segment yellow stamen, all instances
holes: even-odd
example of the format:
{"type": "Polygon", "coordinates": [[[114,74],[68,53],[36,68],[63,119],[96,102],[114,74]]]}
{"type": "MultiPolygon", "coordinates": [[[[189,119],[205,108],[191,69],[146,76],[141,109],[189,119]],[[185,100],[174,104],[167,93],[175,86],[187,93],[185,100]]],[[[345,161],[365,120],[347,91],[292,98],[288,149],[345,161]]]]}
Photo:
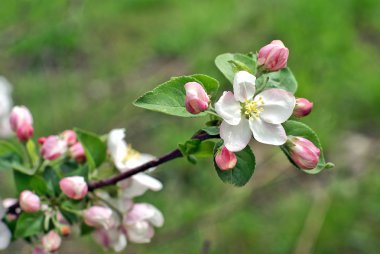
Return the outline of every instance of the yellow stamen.
{"type": "Polygon", "coordinates": [[[243,104],[242,108],[243,114],[247,117],[245,118],[249,118],[253,116],[257,118],[258,117],[260,116],[260,113],[264,111],[264,108],[260,106],[264,105],[263,97],[259,96],[257,101],[248,100],[243,104]]]}
{"type": "Polygon", "coordinates": [[[127,153],[124,158],[124,160],[125,162],[132,159],[139,159],[141,156],[141,154],[137,151],[133,149],[131,145],[128,145],[127,153]]]}

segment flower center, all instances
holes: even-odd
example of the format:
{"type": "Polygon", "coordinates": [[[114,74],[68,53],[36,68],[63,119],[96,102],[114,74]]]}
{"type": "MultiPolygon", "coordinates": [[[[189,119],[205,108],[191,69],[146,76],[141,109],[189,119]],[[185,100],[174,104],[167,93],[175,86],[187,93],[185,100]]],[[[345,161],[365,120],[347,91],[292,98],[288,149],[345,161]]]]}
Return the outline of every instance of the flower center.
{"type": "Polygon", "coordinates": [[[134,150],[131,145],[128,145],[127,153],[126,154],[124,158],[124,162],[126,162],[132,159],[139,159],[139,158],[141,155],[138,151],[134,150]]]}
{"type": "Polygon", "coordinates": [[[249,100],[247,100],[242,106],[242,111],[246,118],[254,117],[258,118],[260,115],[260,113],[264,111],[264,108],[261,106],[265,104],[264,103],[262,96],[259,96],[257,101],[249,100]]]}

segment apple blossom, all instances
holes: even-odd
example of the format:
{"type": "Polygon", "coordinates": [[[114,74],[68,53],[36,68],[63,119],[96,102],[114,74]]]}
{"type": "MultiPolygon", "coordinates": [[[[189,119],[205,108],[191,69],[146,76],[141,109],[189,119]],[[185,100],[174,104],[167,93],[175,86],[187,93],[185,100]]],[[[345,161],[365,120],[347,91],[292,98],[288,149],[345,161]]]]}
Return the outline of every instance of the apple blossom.
{"type": "Polygon", "coordinates": [[[41,148],[41,154],[45,160],[54,160],[60,157],[66,153],[67,149],[67,145],[65,141],[59,137],[57,136],[52,135],[52,136],[47,137],[41,148]]]}
{"type": "Polygon", "coordinates": [[[259,142],[266,144],[277,145],[281,145],[285,143],[287,139],[285,131],[281,124],[287,120],[292,114],[295,104],[295,99],[293,95],[285,90],[273,88],[265,90],[255,96],[255,77],[251,74],[245,71],[240,71],[235,75],[233,86],[234,93],[229,91],[224,93],[215,105],[215,109],[219,116],[223,117],[223,121],[220,127],[220,137],[224,140],[224,144],[229,151],[234,152],[240,151],[247,146],[252,136],[259,142]]]}
{"type": "Polygon", "coordinates": [[[2,222],[2,218],[4,217],[6,213],[6,209],[3,205],[3,203],[0,199],[0,250],[3,250],[7,248],[10,243],[12,237],[11,232],[5,223],[2,222]]]}
{"type": "Polygon", "coordinates": [[[217,154],[215,158],[215,161],[218,167],[222,170],[228,170],[233,168],[236,166],[237,160],[236,155],[232,152],[228,150],[224,145],[223,147],[217,154]]]}
{"type": "Polygon", "coordinates": [[[107,207],[99,206],[94,206],[85,210],[83,214],[84,218],[84,222],[88,225],[96,228],[100,228],[109,229],[114,225],[115,221],[113,217],[113,213],[111,209],[107,207]]]}
{"type": "MultiPolygon", "coordinates": [[[[108,147],[108,151],[116,167],[120,172],[124,172],[128,171],[145,163],[155,159],[155,157],[151,155],[147,154],[141,154],[130,147],[127,144],[124,140],[125,134],[125,129],[113,129],[109,134],[107,143],[108,147]]],[[[162,189],[162,183],[156,179],[144,173],[139,173],[120,183],[124,190],[123,192],[125,196],[130,198],[142,195],[145,191],[149,190],[158,191],[162,189]]],[[[153,170],[154,168],[150,169],[153,170]]]]}
{"type": "Polygon", "coordinates": [[[273,40],[271,43],[261,48],[258,54],[258,60],[257,62],[259,66],[263,66],[266,70],[272,71],[276,71],[280,69],[285,68],[287,64],[287,60],[289,55],[289,51],[280,40],[273,40]]]}
{"type": "Polygon", "coordinates": [[[72,158],[76,160],[79,163],[81,163],[85,161],[86,160],[85,151],[81,143],[80,142],[76,142],[76,143],[72,145],[69,149],[69,152],[72,158]]]}
{"type": "Polygon", "coordinates": [[[76,133],[72,130],[66,130],[59,136],[61,136],[63,140],[67,143],[68,146],[74,145],[77,141],[76,133]]]}
{"type": "Polygon", "coordinates": [[[204,88],[199,83],[195,82],[189,82],[185,84],[186,96],[185,103],[186,109],[189,113],[194,114],[198,114],[204,111],[208,108],[208,104],[210,100],[204,88]]]}
{"type": "Polygon", "coordinates": [[[88,189],[87,183],[85,181],[84,177],[80,176],[74,176],[70,177],[66,177],[61,180],[60,180],[59,184],[60,188],[65,195],[72,199],[78,200],[82,199],[87,195],[88,189]]]}
{"type": "Polygon", "coordinates": [[[297,98],[296,100],[296,104],[293,113],[293,115],[297,117],[304,117],[310,114],[312,110],[313,106],[313,103],[308,100],[304,98],[297,98]]]}
{"type": "Polygon", "coordinates": [[[106,249],[110,249],[111,248],[116,252],[121,252],[127,245],[127,239],[125,235],[120,229],[115,227],[107,230],[102,228],[103,229],[98,229],[94,231],[92,235],[96,242],[98,243],[106,249]]]}
{"type": "Polygon", "coordinates": [[[12,129],[16,134],[19,139],[19,140],[24,142],[28,140],[32,137],[34,133],[33,124],[33,119],[29,109],[24,106],[16,106],[11,110],[9,121],[10,121],[10,125],[12,129]]]}
{"type": "Polygon", "coordinates": [[[62,240],[60,236],[54,231],[53,230],[49,232],[49,233],[42,237],[41,241],[42,243],[43,249],[48,252],[54,252],[58,250],[61,245],[62,240]]]}
{"type": "Polygon", "coordinates": [[[310,140],[300,137],[289,136],[285,146],[288,151],[290,156],[292,160],[299,168],[304,169],[314,169],[318,165],[320,153],[320,149],[315,146],[310,140]]]}
{"type": "Polygon", "coordinates": [[[29,213],[33,213],[38,212],[41,208],[41,204],[40,199],[37,195],[32,192],[28,190],[25,190],[21,192],[19,199],[20,206],[23,211],[29,213]]]}
{"type": "Polygon", "coordinates": [[[128,213],[124,220],[123,224],[126,230],[128,238],[131,242],[138,243],[149,243],[151,239],[154,235],[154,230],[153,226],[157,227],[161,227],[164,223],[164,219],[162,213],[155,207],[149,204],[143,203],[134,204],[132,208],[128,213]]]}

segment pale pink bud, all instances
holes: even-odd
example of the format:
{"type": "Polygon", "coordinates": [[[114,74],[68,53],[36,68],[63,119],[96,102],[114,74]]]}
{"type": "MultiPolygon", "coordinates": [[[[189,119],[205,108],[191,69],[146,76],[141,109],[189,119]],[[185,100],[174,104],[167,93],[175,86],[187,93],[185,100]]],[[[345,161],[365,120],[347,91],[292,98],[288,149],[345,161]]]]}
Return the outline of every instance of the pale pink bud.
{"type": "Polygon", "coordinates": [[[289,55],[289,51],[280,40],[274,40],[269,44],[260,49],[259,53],[258,54],[258,65],[262,66],[267,70],[272,71],[276,71],[280,69],[285,68],[287,65],[287,60],[289,55]]]}
{"type": "Polygon", "coordinates": [[[296,104],[293,113],[293,115],[297,117],[304,117],[310,114],[312,110],[313,106],[313,103],[308,100],[304,98],[297,98],[296,100],[296,104]]]}
{"type": "Polygon", "coordinates": [[[81,143],[77,142],[69,148],[69,150],[71,157],[75,159],[78,163],[84,162],[86,160],[85,151],[81,143]]]}
{"type": "Polygon", "coordinates": [[[41,241],[43,246],[43,249],[48,252],[54,252],[58,250],[61,244],[62,240],[60,236],[54,231],[50,231],[49,233],[42,237],[41,241]]]}
{"type": "Polygon", "coordinates": [[[40,199],[37,195],[32,192],[28,190],[23,190],[25,191],[21,192],[19,199],[20,206],[23,211],[28,213],[32,213],[37,212],[40,210],[41,206],[40,199]]]}
{"type": "Polygon", "coordinates": [[[45,160],[54,160],[64,155],[67,150],[67,145],[65,141],[61,139],[57,136],[51,136],[47,137],[41,148],[41,154],[45,160]]]}
{"type": "Polygon", "coordinates": [[[101,228],[108,229],[112,227],[115,223],[113,216],[113,213],[111,209],[107,207],[98,206],[94,206],[85,210],[83,215],[84,217],[84,222],[88,225],[97,228],[101,228]]]}
{"type": "Polygon", "coordinates": [[[62,179],[59,183],[61,189],[63,193],[72,199],[79,200],[83,198],[87,195],[88,189],[87,183],[85,181],[84,177],[78,176],[73,176],[71,177],[66,177],[62,179]]]}
{"type": "Polygon", "coordinates": [[[77,141],[76,133],[72,130],[68,130],[64,131],[61,135],[62,139],[66,142],[68,146],[74,145],[77,141]]]}
{"type": "Polygon", "coordinates": [[[193,82],[189,82],[185,84],[186,95],[185,106],[186,104],[186,109],[189,113],[194,114],[198,114],[204,111],[208,108],[209,98],[205,90],[199,83],[193,82]]]}
{"type": "Polygon", "coordinates": [[[19,128],[24,125],[28,125],[32,126],[33,124],[33,119],[31,114],[28,108],[24,106],[14,106],[10,114],[10,123],[11,127],[14,132],[17,132],[18,128],[19,128]]]}
{"type": "Polygon", "coordinates": [[[222,170],[228,170],[233,168],[236,166],[237,160],[236,155],[232,152],[230,151],[224,146],[217,154],[215,158],[215,161],[218,167],[222,170]]]}
{"type": "Polygon", "coordinates": [[[289,136],[286,145],[286,147],[292,160],[299,168],[304,169],[314,169],[318,165],[320,153],[320,149],[315,146],[311,141],[302,137],[297,137],[289,136]]]}

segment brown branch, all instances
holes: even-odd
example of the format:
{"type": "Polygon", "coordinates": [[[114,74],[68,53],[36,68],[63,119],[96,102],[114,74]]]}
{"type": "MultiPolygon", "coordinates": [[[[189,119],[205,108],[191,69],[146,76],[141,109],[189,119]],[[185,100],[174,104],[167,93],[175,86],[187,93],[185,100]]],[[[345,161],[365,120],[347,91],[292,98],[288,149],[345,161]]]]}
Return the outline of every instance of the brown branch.
{"type": "MultiPolygon", "coordinates": [[[[125,172],[115,176],[105,179],[94,182],[87,184],[90,191],[107,186],[113,185],[134,175],[145,171],[149,169],[160,165],[177,158],[184,157],[179,149],[175,149],[167,154],[154,160],[148,162],[144,164],[125,172]]],[[[193,136],[192,139],[203,140],[215,138],[220,137],[217,135],[210,135],[203,131],[200,131],[193,136]]]]}

